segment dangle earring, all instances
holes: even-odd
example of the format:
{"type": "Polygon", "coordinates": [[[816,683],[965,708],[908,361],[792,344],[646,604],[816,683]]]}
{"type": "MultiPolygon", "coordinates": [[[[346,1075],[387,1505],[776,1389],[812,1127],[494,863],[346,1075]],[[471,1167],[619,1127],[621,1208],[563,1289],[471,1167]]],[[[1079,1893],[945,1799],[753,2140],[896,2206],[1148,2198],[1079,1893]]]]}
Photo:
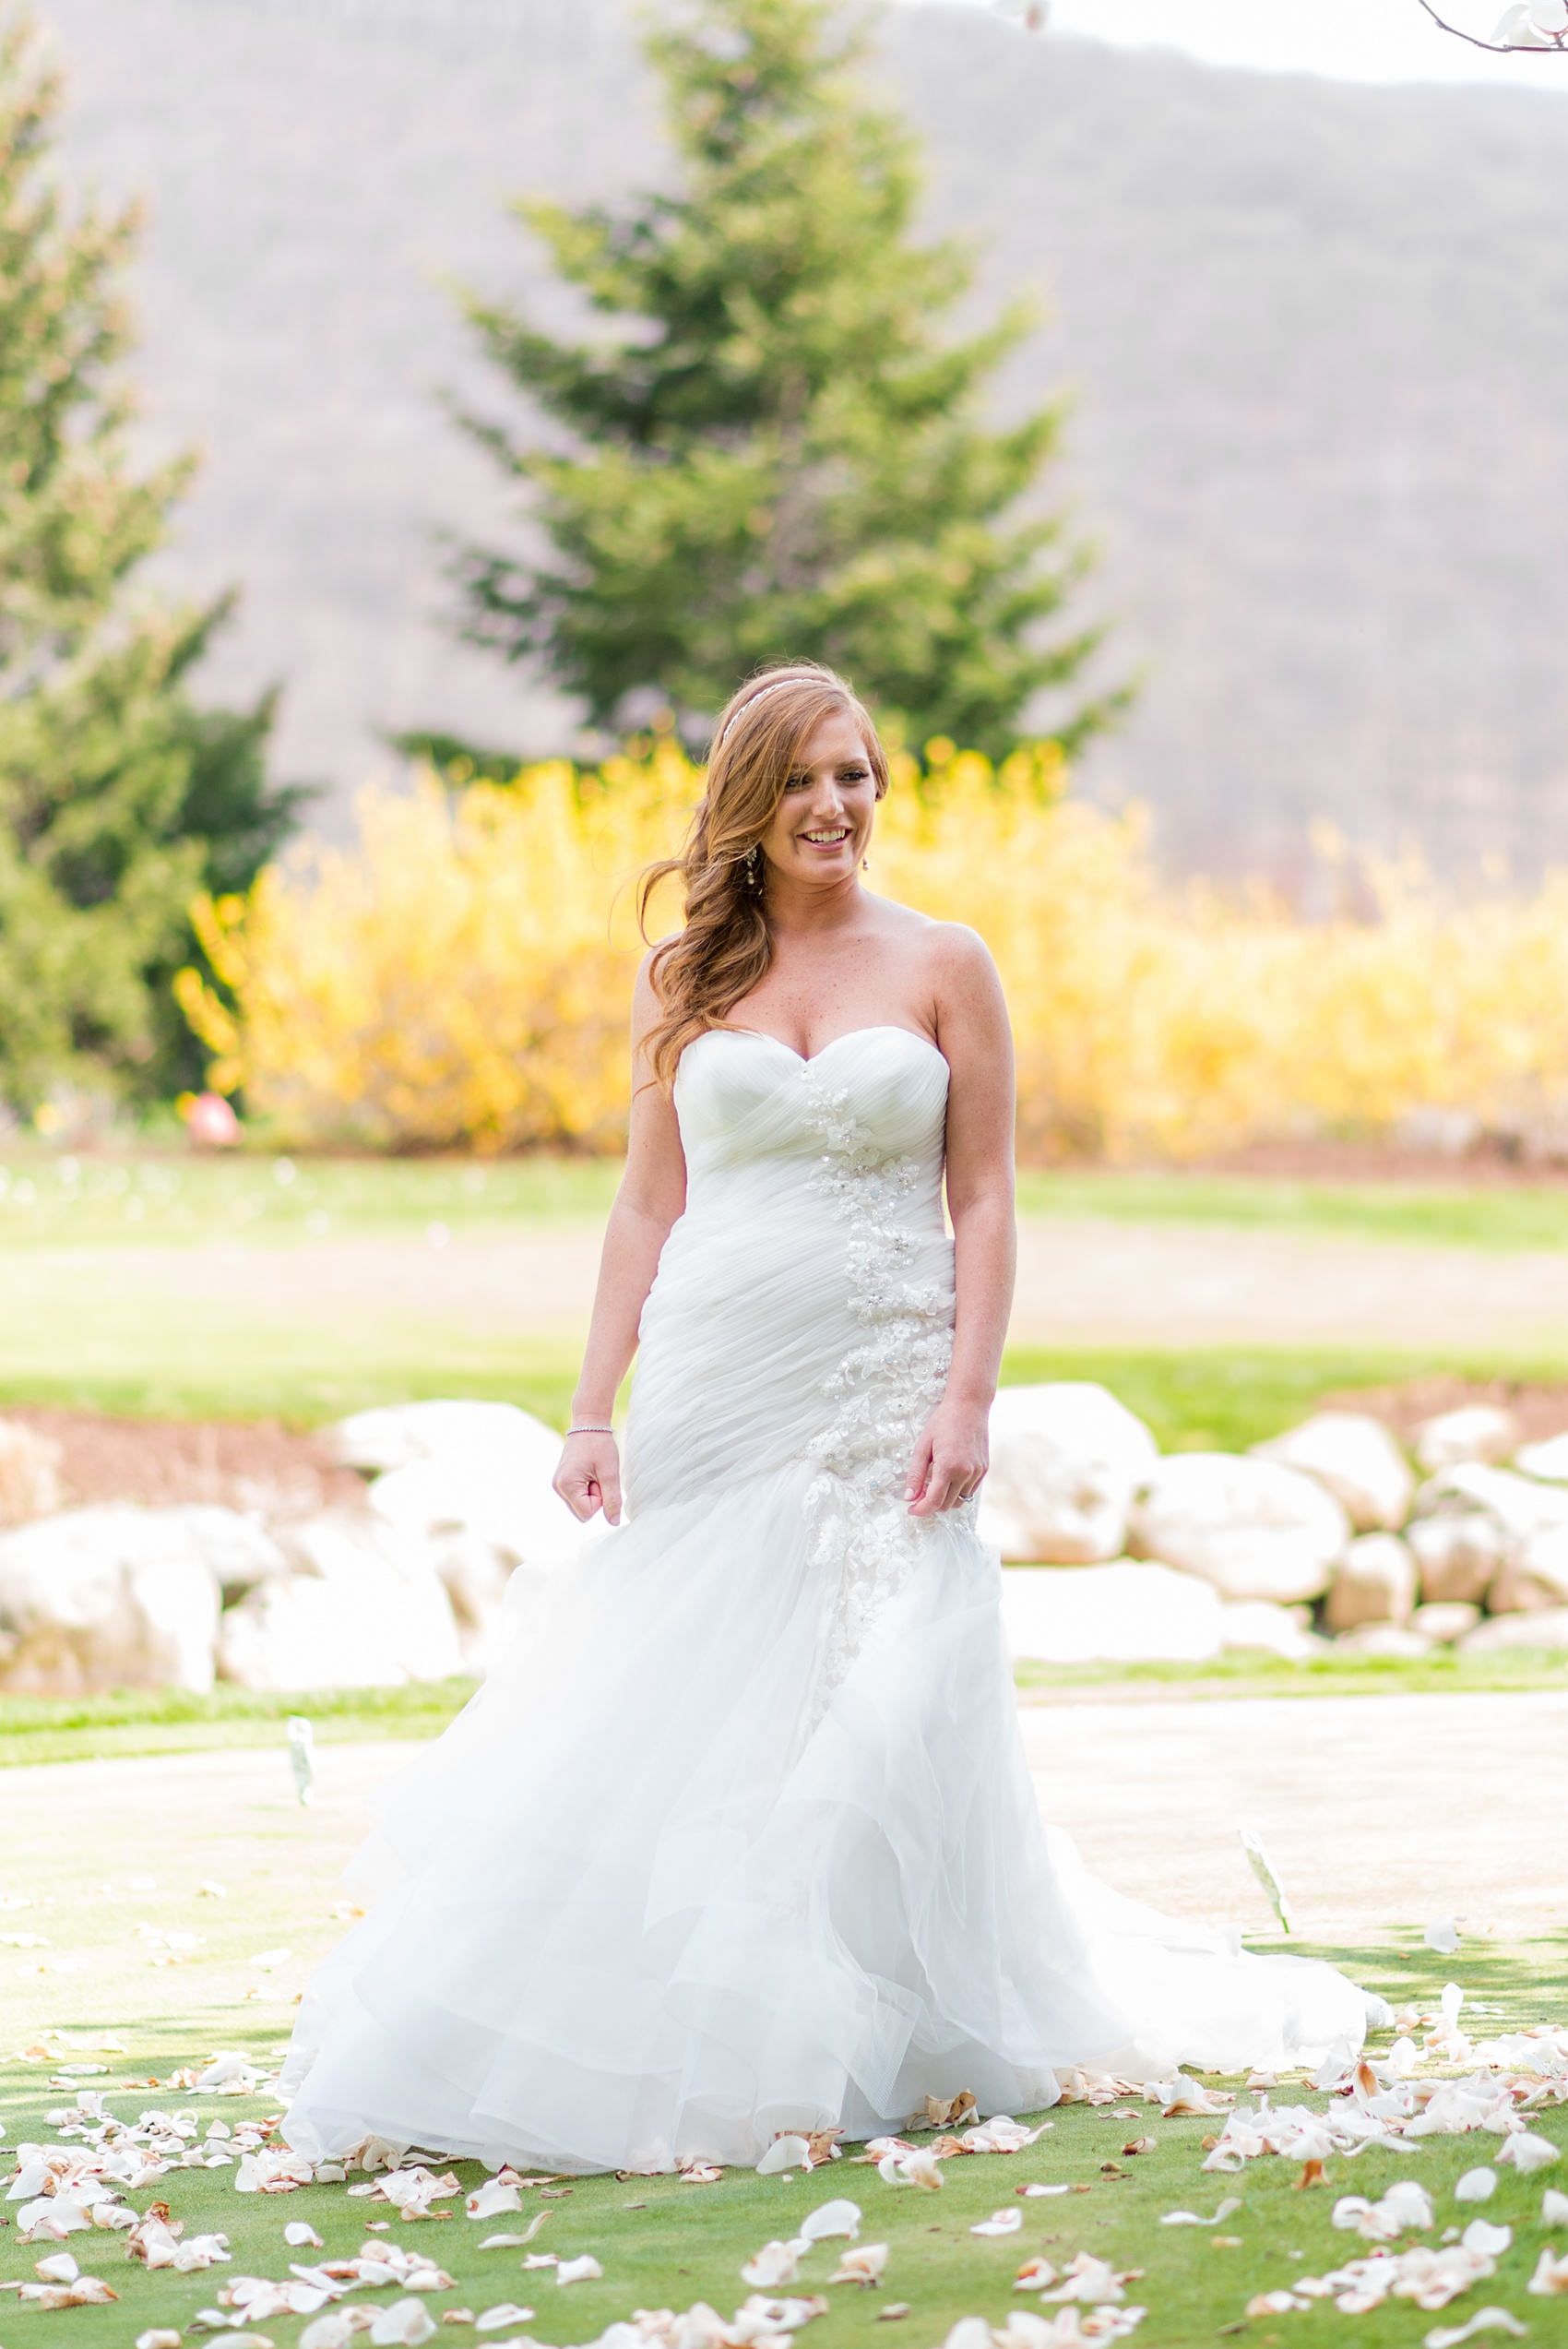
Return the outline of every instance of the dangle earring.
{"type": "Polygon", "coordinates": [[[754,890],[759,889],[761,885],[761,857],[760,845],[754,842],[743,860],[748,886],[754,890]]]}

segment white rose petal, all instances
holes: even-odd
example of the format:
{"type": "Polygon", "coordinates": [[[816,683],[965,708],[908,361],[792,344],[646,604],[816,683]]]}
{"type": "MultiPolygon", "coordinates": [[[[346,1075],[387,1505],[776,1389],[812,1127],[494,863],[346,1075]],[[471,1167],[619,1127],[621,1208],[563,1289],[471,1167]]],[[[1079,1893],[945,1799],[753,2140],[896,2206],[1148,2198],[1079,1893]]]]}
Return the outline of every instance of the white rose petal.
{"type": "Polygon", "coordinates": [[[1023,2212],[1016,2206],[994,2212],[988,2220],[971,2225],[969,2231],[972,2235],[992,2237],[1010,2236],[1022,2230],[1023,2212]]]}
{"type": "Polygon", "coordinates": [[[1480,2202],[1489,2200],[1496,2189],[1497,2178],[1494,2169],[1483,2166],[1465,2173],[1456,2183],[1454,2191],[1455,2200],[1465,2203],[1480,2202]]]}
{"type": "Polygon", "coordinates": [[[776,2139],[756,2165],[757,2175],[776,2175],[787,2170],[809,2165],[810,2147],[806,2138],[796,2134],[786,2134],[776,2139]]]}
{"type": "Polygon", "coordinates": [[[602,2267],[593,2255],[583,2255],[574,2260],[560,2261],[556,2264],[555,2280],[557,2286],[568,2285],[580,2281],[600,2279],[603,2274],[602,2267]]]}
{"type": "Polygon", "coordinates": [[[859,2207],[846,2199],[836,2199],[819,2206],[801,2222],[798,2230],[801,2238],[811,2243],[839,2236],[853,2239],[857,2233],[861,2214],[859,2207]]]}

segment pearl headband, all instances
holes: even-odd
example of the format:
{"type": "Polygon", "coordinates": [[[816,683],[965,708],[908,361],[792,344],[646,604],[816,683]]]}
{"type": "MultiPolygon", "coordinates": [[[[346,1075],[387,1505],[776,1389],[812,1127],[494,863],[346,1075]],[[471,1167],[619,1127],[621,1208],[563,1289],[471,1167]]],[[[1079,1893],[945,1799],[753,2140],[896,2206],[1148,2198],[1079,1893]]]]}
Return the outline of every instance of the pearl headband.
{"type": "Polygon", "coordinates": [[[733,712],[721,732],[715,745],[715,749],[720,748],[741,717],[764,698],[786,685],[802,681],[791,676],[785,676],[763,686],[733,712]]]}

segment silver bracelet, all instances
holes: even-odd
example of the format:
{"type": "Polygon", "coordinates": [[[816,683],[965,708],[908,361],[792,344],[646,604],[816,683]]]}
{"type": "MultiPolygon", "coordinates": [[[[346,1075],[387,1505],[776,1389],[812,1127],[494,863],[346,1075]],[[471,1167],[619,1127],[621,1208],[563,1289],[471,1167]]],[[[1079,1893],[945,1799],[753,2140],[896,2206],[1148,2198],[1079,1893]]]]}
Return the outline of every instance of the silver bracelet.
{"type": "Polygon", "coordinates": [[[565,1432],[565,1439],[587,1433],[605,1433],[613,1435],[615,1431],[612,1425],[580,1425],[569,1427],[565,1432]]]}

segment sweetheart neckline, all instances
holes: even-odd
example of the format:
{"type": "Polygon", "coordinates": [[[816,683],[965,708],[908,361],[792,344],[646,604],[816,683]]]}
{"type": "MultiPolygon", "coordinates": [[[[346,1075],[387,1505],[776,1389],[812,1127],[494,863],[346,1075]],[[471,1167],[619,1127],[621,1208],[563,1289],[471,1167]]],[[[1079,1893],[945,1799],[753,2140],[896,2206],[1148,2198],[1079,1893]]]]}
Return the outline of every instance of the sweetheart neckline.
{"type": "Polygon", "coordinates": [[[813,1055],[804,1055],[768,1031],[742,1028],[717,1028],[704,1031],[704,1036],[693,1040],[694,1043],[711,1036],[729,1036],[755,1040],[775,1045],[806,1069],[814,1067],[838,1045],[857,1038],[882,1033],[903,1035],[930,1051],[946,1066],[945,1056],[930,1038],[894,1023],[873,1023],[846,1031],[830,1040],[813,1055]]]}

